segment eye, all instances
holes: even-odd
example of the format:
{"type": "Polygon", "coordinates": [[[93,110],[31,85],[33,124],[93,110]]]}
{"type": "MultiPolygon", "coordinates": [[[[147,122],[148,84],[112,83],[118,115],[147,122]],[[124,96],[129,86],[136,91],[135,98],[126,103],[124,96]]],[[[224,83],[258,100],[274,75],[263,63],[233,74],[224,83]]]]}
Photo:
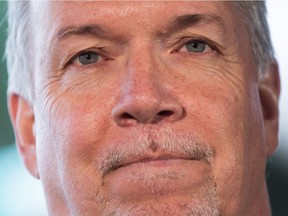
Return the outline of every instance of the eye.
{"type": "Polygon", "coordinates": [[[192,53],[201,53],[209,51],[213,50],[212,49],[206,42],[199,40],[190,40],[192,41],[188,41],[180,50],[180,51],[184,51],[192,53]]]}
{"type": "Polygon", "coordinates": [[[98,54],[94,52],[88,51],[77,55],[73,60],[72,62],[76,63],[77,64],[83,65],[94,64],[98,62],[98,61],[102,59],[102,57],[98,54]]]}

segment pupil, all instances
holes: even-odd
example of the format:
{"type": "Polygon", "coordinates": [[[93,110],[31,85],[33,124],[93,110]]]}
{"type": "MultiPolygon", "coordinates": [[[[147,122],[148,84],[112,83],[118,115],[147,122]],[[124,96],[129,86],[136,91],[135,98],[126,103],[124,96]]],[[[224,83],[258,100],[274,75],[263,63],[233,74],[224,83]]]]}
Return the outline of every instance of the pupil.
{"type": "Polygon", "coordinates": [[[87,60],[91,60],[92,59],[92,55],[90,54],[86,54],[86,58],[87,60]]]}
{"type": "Polygon", "coordinates": [[[202,52],[204,51],[206,46],[205,42],[200,41],[196,40],[194,41],[192,41],[186,45],[187,48],[189,52],[202,52]]]}
{"type": "Polygon", "coordinates": [[[78,57],[79,60],[81,64],[85,65],[86,64],[92,64],[96,62],[97,62],[98,58],[98,55],[93,53],[84,53],[78,57]]]}

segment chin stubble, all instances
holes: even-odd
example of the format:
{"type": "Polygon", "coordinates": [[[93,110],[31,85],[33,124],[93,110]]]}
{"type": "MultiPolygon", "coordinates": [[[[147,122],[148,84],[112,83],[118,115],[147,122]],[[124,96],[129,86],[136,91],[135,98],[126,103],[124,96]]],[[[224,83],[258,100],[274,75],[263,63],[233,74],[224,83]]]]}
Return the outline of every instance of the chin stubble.
{"type": "Polygon", "coordinates": [[[201,195],[196,197],[192,194],[186,196],[185,199],[176,197],[170,198],[169,199],[159,196],[145,202],[130,204],[132,203],[126,203],[120,202],[112,197],[108,200],[106,200],[105,209],[104,207],[101,215],[106,216],[136,216],[176,216],[220,216],[219,205],[215,183],[212,179],[208,179],[206,184],[201,195]]]}
{"type": "MultiPolygon", "coordinates": [[[[96,164],[98,170],[101,174],[102,178],[102,185],[104,185],[104,177],[117,168],[121,164],[131,158],[141,157],[154,152],[161,152],[179,155],[197,160],[200,160],[212,165],[213,159],[215,154],[213,148],[208,144],[200,140],[191,134],[178,135],[173,132],[167,127],[163,127],[163,128],[155,130],[152,128],[143,128],[143,132],[139,133],[139,131],[131,132],[129,136],[110,146],[101,152],[101,157],[97,159],[96,164]]],[[[217,189],[215,181],[210,177],[206,182],[204,187],[202,188],[203,192],[197,198],[194,194],[187,195],[188,201],[177,201],[177,196],[175,199],[175,205],[169,205],[170,202],[157,202],[153,201],[140,204],[126,205],[115,198],[107,196],[103,197],[101,194],[100,190],[96,196],[97,201],[103,209],[103,215],[180,215],[203,216],[216,216],[220,215],[219,210],[219,202],[217,196],[217,189]],[[189,202],[189,198],[194,201],[193,202],[189,202]]],[[[167,178],[179,178],[172,173],[171,176],[167,176],[167,178]]],[[[159,197],[159,200],[163,200],[163,197],[159,197]]],[[[152,182],[147,179],[147,183],[152,182]]]]}

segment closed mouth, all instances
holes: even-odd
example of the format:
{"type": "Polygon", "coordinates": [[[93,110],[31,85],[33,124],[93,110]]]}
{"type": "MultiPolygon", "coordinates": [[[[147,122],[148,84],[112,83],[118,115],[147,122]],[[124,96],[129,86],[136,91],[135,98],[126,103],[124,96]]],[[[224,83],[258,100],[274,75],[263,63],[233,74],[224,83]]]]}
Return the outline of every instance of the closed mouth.
{"type": "Polygon", "coordinates": [[[182,156],[166,155],[159,155],[161,156],[153,157],[144,157],[132,159],[133,160],[124,161],[121,163],[120,163],[113,167],[114,168],[110,171],[114,171],[120,168],[121,168],[136,164],[143,164],[141,165],[156,163],[164,163],[167,165],[168,165],[176,161],[193,160],[200,160],[200,158],[194,157],[194,158],[182,156]]]}

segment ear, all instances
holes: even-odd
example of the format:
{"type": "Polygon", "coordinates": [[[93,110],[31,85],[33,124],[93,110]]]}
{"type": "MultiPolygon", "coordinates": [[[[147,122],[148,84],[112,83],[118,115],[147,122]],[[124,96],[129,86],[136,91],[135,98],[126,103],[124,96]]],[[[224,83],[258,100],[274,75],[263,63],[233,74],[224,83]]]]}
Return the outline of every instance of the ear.
{"type": "Polygon", "coordinates": [[[267,152],[268,157],[272,155],[275,151],[278,145],[278,132],[279,116],[278,103],[280,92],[280,81],[278,65],[275,59],[268,67],[265,76],[259,80],[259,90],[264,122],[266,138],[267,152]]]}
{"type": "Polygon", "coordinates": [[[39,178],[36,156],[36,152],[35,137],[33,128],[34,124],[34,113],[32,108],[29,103],[25,99],[20,96],[15,94],[11,94],[8,98],[9,108],[9,112],[11,120],[13,125],[16,141],[17,148],[20,155],[25,165],[28,170],[34,177],[39,178]]]}

